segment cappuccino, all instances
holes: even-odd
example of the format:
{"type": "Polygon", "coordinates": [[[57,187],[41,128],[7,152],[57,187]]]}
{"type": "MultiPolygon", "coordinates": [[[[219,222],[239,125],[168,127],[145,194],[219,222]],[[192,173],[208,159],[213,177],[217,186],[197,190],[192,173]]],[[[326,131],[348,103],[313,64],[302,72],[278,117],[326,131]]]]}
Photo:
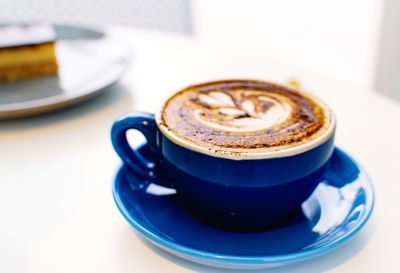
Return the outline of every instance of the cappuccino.
{"type": "Polygon", "coordinates": [[[190,86],[177,93],[166,102],[158,114],[157,121],[162,132],[174,142],[183,143],[191,149],[223,156],[240,158],[250,155],[273,153],[290,150],[299,147],[312,147],[312,143],[322,138],[326,138],[333,132],[334,122],[332,113],[328,107],[309,94],[284,86],[267,82],[250,80],[228,80],[190,86]]]}

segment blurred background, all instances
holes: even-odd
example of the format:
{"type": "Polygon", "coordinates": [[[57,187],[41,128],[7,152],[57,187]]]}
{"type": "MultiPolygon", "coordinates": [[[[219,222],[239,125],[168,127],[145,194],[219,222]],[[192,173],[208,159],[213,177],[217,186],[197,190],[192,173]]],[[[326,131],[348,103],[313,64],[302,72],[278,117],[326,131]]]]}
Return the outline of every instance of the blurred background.
{"type": "Polygon", "coordinates": [[[307,70],[346,84],[361,92],[373,89],[400,100],[400,85],[397,80],[397,72],[400,67],[400,54],[397,50],[400,46],[400,16],[400,2],[395,0],[327,0],[323,1],[313,0],[179,0],[85,0],[22,0],[16,1],[0,0],[0,21],[47,21],[90,24],[121,24],[194,36],[204,43],[221,46],[237,50],[252,51],[296,68],[307,70]]]}

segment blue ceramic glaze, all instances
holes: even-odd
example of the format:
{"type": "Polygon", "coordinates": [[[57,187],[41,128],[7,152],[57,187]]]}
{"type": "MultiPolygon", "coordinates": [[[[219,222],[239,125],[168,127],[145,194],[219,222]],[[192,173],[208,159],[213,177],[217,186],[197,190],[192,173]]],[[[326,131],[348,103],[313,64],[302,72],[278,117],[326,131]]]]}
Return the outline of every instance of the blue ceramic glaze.
{"type": "MultiPolygon", "coordinates": [[[[374,195],[371,182],[360,166],[341,150],[336,148],[323,174],[317,181],[318,185],[301,206],[301,212],[285,224],[278,227],[257,232],[231,232],[211,227],[193,217],[186,209],[182,207],[174,191],[159,187],[145,178],[133,172],[128,167],[123,167],[118,171],[113,186],[113,195],[118,208],[129,223],[146,239],[165,250],[180,257],[203,264],[227,268],[246,269],[252,269],[283,265],[311,258],[331,250],[344,242],[358,232],[367,221],[373,209],[374,195]]],[[[148,160],[154,160],[154,155],[147,145],[140,149],[141,154],[148,160]]],[[[159,178],[153,182],[159,184],[164,184],[159,178]]],[[[260,208],[257,213],[262,216],[264,211],[260,208]]]]}
{"type": "Polygon", "coordinates": [[[334,134],[316,147],[304,152],[290,156],[274,158],[258,159],[230,159],[198,152],[177,144],[164,135],[158,128],[153,115],[142,113],[131,113],[122,117],[114,123],[111,136],[114,147],[127,167],[142,177],[176,189],[179,199],[186,208],[204,222],[224,229],[247,230],[257,230],[282,224],[298,214],[302,203],[316,187],[334,148],[334,134]],[[126,131],[130,129],[136,129],[142,132],[146,138],[153,156],[152,160],[146,159],[130,147],[126,139],[126,131]]]}

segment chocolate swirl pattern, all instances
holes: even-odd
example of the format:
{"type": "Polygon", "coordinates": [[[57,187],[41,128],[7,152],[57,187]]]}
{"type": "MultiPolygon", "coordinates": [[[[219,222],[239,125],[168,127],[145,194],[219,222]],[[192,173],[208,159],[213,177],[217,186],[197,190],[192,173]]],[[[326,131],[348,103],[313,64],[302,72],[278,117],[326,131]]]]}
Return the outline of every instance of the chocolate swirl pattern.
{"type": "Polygon", "coordinates": [[[298,145],[310,141],[323,133],[329,127],[330,119],[330,113],[328,109],[317,102],[309,96],[286,87],[270,83],[257,81],[222,81],[187,87],[167,101],[161,113],[162,125],[175,135],[197,145],[211,150],[236,152],[251,151],[275,151],[298,145]]]}

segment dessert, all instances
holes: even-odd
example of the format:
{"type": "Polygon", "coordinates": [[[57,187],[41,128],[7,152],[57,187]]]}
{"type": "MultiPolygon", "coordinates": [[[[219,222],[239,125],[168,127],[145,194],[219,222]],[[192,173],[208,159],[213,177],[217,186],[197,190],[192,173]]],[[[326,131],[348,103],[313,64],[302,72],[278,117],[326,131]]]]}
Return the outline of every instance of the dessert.
{"type": "Polygon", "coordinates": [[[57,62],[55,49],[56,37],[55,31],[51,25],[39,24],[25,24],[23,25],[6,25],[0,26],[0,82],[11,82],[17,80],[56,74],[58,70],[58,66],[57,62]]]}

